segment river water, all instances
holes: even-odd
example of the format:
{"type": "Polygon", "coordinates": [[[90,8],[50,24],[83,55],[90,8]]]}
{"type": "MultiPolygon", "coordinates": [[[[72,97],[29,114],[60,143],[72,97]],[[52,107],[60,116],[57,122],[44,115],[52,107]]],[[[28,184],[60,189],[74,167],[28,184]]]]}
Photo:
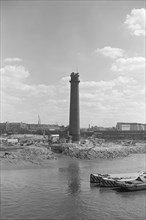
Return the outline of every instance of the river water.
{"type": "Polygon", "coordinates": [[[94,160],[90,161],[84,160],[71,159],[64,157],[54,161],[49,161],[47,167],[39,167],[30,169],[11,169],[1,170],[1,220],[31,220],[33,219],[38,220],[87,220],[143,220],[146,216],[145,208],[146,204],[146,191],[128,192],[118,192],[111,189],[95,187],[90,186],[89,177],[91,173],[119,173],[140,171],[145,169],[145,164],[146,154],[134,154],[124,158],[111,160],[94,160]]]}

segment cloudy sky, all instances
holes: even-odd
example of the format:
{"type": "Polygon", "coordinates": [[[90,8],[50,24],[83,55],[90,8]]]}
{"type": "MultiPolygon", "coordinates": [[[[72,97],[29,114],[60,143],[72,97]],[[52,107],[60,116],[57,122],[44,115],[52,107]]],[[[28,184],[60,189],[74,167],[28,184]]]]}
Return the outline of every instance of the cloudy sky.
{"type": "Polygon", "coordinates": [[[82,127],[95,126],[93,125],[108,127],[115,126],[117,122],[134,122],[145,123],[145,14],[145,1],[69,1],[16,1],[1,1],[1,32],[2,38],[1,43],[2,47],[1,52],[1,122],[16,122],[37,123],[39,113],[42,123],[52,124],[56,123],[60,124],[68,125],[69,117],[69,103],[70,85],[69,81],[71,72],[79,72],[80,76],[80,122],[82,127]]]}

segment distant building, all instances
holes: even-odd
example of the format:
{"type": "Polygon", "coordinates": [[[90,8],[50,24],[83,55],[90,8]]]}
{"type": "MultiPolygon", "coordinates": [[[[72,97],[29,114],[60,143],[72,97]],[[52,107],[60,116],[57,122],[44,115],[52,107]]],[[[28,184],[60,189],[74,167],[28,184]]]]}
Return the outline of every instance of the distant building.
{"type": "Polygon", "coordinates": [[[14,144],[18,143],[18,139],[11,138],[13,139],[7,139],[7,143],[14,144]]]}
{"type": "Polygon", "coordinates": [[[89,130],[89,128],[86,130],[91,131],[103,131],[116,129],[113,127],[106,127],[96,126],[92,126],[92,128],[91,126],[89,130]]]}
{"type": "Polygon", "coordinates": [[[28,124],[28,130],[30,131],[34,131],[34,132],[39,130],[40,129],[41,129],[39,124],[28,124]]]}
{"type": "Polygon", "coordinates": [[[55,130],[60,130],[60,126],[55,124],[56,125],[52,124],[53,125],[47,124],[28,124],[28,130],[32,131],[45,130],[52,130],[50,131],[55,130]]]}
{"type": "Polygon", "coordinates": [[[17,122],[12,123],[14,122],[8,123],[10,122],[6,122],[4,123],[0,123],[0,134],[9,133],[13,133],[13,134],[17,133],[18,134],[22,132],[32,132],[34,133],[41,130],[42,132],[43,134],[44,132],[45,131],[59,131],[63,129],[65,127],[54,124],[28,124],[20,122],[15,123],[17,122]]]}
{"type": "Polygon", "coordinates": [[[120,131],[146,131],[146,124],[136,123],[130,123],[122,122],[118,122],[116,126],[116,129],[120,131]]]}
{"type": "Polygon", "coordinates": [[[18,122],[19,123],[13,122],[10,123],[8,122],[4,123],[1,123],[0,126],[1,129],[1,124],[3,124],[3,128],[4,128],[6,132],[13,131],[14,133],[20,131],[22,129],[26,129],[27,131],[27,124],[26,123],[18,122]]]}
{"type": "Polygon", "coordinates": [[[0,123],[0,134],[7,132],[6,131],[6,123],[0,123]]]}

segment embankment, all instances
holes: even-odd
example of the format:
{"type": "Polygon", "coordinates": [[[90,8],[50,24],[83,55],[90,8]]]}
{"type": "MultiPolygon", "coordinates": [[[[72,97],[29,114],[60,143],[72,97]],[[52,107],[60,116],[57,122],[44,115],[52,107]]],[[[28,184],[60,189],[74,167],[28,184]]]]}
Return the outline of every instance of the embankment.
{"type": "Polygon", "coordinates": [[[0,160],[2,165],[10,164],[13,165],[13,164],[18,165],[19,163],[20,167],[23,163],[23,165],[30,164],[30,163],[36,165],[40,165],[47,161],[48,160],[52,160],[56,159],[55,154],[49,149],[45,147],[28,146],[30,147],[25,146],[25,147],[19,149],[18,147],[16,150],[16,147],[12,148],[14,147],[8,148],[4,147],[2,151],[0,151],[0,160]]]}
{"type": "Polygon", "coordinates": [[[119,157],[124,157],[130,155],[128,154],[137,153],[146,153],[146,144],[144,143],[138,143],[134,145],[127,146],[123,146],[118,144],[106,142],[107,143],[93,145],[92,143],[80,145],[81,144],[72,144],[74,143],[66,144],[54,145],[54,148],[52,145],[52,150],[54,150],[62,152],[62,154],[81,159],[93,159],[100,158],[107,159],[105,158],[112,159],[119,157]]]}
{"type": "Polygon", "coordinates": [[[92,143],[84,144],[67,143],[59,144],[54,144],[49,147],[50,146],[44,147],[46,146],[35,146],[35,145],[19,147],[7,147],[5,146],[1,148],[0,155],[0,161],[2,166],[4,165],[12,166],[14,165],[18,167],[19,166],[25,166],[29,164],[38,165],[43,165],[47,164],[47,161],[57,159],[58,156],[64,155],[68,156],[72,158],[84,159],[88,159],[88,160],[100,158],[101,159],[113,159],[115,158],[128,156],[129,154],[136,153],[146,153],[146,144],[144,143],[137,143],[133,145],[126,146],[121,144],[112,143],[112,142],[96,143],[97,144],[90,142],[92,143]]]}

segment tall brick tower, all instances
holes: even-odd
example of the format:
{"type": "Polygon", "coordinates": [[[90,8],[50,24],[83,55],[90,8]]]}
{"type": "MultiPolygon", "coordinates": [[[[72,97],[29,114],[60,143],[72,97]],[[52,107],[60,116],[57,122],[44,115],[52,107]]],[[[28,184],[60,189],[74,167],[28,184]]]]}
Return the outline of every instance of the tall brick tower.
{"type": "Polygon", "coordinates": [[[72,72],[70,76],[71,76],[71,80],[70,81],[71,85],[70,94],[70,112],[69,129],[69,135],[73,136],[72,137],[72,142],[79,142],[80,140],[80,125],[79,108],[79,77],[79,73],[76,73],[72,72]]]}

